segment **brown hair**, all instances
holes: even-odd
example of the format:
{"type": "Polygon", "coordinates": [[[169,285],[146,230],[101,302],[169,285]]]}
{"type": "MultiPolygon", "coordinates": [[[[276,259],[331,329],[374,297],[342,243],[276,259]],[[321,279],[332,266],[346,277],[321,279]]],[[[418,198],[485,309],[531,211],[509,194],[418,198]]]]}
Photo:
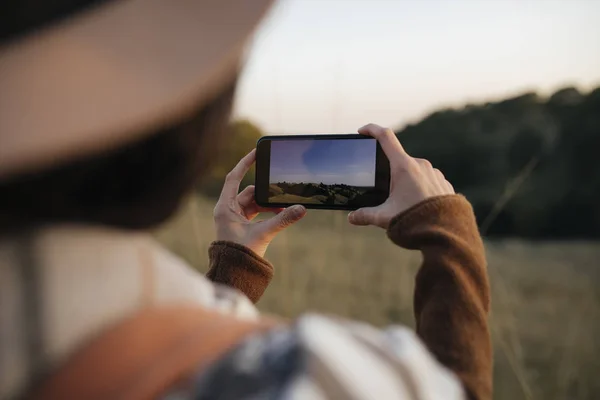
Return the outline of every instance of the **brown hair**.
{"type": "Polygon", "coordinates": [[[155,226],[171,216],[184,196],[193,186],[201,172],[205,170],[221,142],[227,128],[235,89],[235,81],[192,116],[181,122],[158,130],[141,141],[116,149],[111,152],[76,161],[48,170],[19,176],[0,183],[0,234],[55,222],[71,222],[101,224],[124,228],[141,229],[155,226]]]}

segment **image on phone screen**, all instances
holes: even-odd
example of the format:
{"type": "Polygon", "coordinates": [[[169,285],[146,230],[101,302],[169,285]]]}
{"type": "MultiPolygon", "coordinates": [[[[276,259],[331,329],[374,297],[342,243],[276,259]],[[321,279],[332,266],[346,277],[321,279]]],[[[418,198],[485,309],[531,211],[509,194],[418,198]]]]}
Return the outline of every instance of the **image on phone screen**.
{"type": "Polygon", "coordinates": [[[358,208],[379,203],[384,200],[387,194],[381,195],[382,188],[377,185],[378,145],[375,139],[366,138],[340,139],[329,139],[309,137],[300,139],[296,138],[274,140],[270,141],[268,161],[268,188],[265,201],[270,205],[302,204],[332,208],[358,208]]]}

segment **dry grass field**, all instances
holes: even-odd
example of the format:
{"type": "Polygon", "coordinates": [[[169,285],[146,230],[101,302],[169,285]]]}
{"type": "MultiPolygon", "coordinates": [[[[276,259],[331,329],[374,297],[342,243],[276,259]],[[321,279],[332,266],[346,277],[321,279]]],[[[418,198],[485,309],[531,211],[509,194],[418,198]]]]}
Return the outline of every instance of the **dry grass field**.
{"type": "MultiPolygon", "coordinates": [[[[495,352],[495,398],[500,400],[517,399],[600,399],[600,321],[600,242],[543,242],[535,243],[512,240],[486,242],[493,293],[491,323],[495,352]]],[[[275,278],[258,306],[262,311],[293,317],[308,310],[337,314],[369,322],[378,326],[395,323],[413,326],[412,295],[414,277],[420,261],[420,254],[395,247],[380,229],[353,227],[346,223],[346,213],[313,210],[304,220],[277,237],[268,250],[267,257],[275,266],[275,278]]],[[[164,244],[201,271],[207,269],[207,248],[214,236],[212,222],[213,202],[195,197],[184,206],[178,216],[155,234],[164,244]]]]}

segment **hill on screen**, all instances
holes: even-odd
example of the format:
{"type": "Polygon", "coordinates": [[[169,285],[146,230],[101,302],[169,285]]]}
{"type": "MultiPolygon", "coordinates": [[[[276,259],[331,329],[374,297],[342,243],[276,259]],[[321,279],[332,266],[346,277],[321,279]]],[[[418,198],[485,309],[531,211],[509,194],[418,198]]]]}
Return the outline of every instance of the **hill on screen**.
{"type": "Polygon", "coordinates": [[[308,183],[302,182],[296,183],[286,182],[270,183],[269,190],[269,202],[274,203],[295,203],[314,204],[351,206],[364,204],[366,196],[370,196],[369,191],[374,187],[363,187],[340,184],[308,183]]]}

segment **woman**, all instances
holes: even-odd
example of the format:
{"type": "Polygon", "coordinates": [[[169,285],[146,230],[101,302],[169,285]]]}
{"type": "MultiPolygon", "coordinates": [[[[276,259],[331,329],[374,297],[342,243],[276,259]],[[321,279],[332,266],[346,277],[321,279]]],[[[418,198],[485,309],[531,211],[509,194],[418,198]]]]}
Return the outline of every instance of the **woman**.
{"type": "Polygon", "coordinates": [[[225,135],[244,41],[268,6],[268,1],[157,1],[34,0],[26,2],[4,2],[0,17],[0,397],[77,398],[399,398],[491,398],[491,351],[488,326],[489,293],[483,248],[471,207],[427,161],[414,159],[405,152],[391,130],[371,124],[358,130],[377,139],[391,161],[392,183],[389,199],[380,207],[358,210],[348,215],[351,224],[380,226],[397,245],[423,251],[423,264],[417,276],[415,295],[416,336],[402,326],[379,330],[361,323],[308,314],[292,322],[260,316],[254,305],[272,279],[273,267],[262,257],[276,233],[305,216],[300,205],[281,210],[264,210],[254,203],[252,186],[238,194],[240,181],[255,159],[251,152],[229,173],[215,211],[216,240],[209,249],[210,270],[206,279],[153,241],[145,232],[169,218],[208,165],[218,143],[226,144],[225,135]],[[278,212],[272,218],[254,224],[253,217],[264,211],[278,212]]]}

